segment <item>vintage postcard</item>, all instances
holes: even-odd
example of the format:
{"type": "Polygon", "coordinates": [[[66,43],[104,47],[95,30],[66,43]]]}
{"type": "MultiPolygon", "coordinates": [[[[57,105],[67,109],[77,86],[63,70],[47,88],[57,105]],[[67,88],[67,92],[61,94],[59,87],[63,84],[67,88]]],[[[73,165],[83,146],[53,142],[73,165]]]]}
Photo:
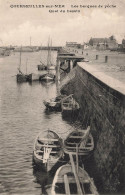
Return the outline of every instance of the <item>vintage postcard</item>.
{"type": "Polygon", "coordinates": [[[125,195],[125,0],[118,0],[22,0],[0,0],[0,195],[7,195],[88,195],[125,195]]]}

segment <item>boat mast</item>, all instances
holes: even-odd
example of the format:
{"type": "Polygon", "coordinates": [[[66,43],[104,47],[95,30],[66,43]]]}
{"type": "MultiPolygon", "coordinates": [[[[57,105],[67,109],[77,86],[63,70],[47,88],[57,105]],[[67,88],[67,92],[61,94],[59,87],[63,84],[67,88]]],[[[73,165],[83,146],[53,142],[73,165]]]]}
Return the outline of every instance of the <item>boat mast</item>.
{"type": "Polygon", "coordinates": [[[31,46],[31,36],[30,38],[30,48],[31,46]]]}
{"type": "Polygon", "coordinates": [[[49,71],[50,61],[50,48],[49,41],[50,43],[50,38],[49,36],[48,45],[48,51],[47,64],[47,68],[49,71]]]}
{"type": "Polygon", "coordinates": [[[26,61],[26,75],[27,73],[27,66],[28,58],[26,61]]]}
{"type": "Polygon", "coordinates": [[[50,66],[52,65],[51,62],[52,64],[51,59],[51,55],[52,43],[52,39],[51,39],[50,52],[50,66]]]}
{"type": "Polygon", "coordinates": [[[40,50],[41,55],[40,62],[43,66],[42,57],[42,45],[41,43],[40,50]]]}
{"type": "Polygon", "coordinates": [[[22,51],[21,53],[22,49],[22,47],[21,45],[20,51],[20,55],[19,68],[19,73],[21,70],[21,59],[22,51]]]}

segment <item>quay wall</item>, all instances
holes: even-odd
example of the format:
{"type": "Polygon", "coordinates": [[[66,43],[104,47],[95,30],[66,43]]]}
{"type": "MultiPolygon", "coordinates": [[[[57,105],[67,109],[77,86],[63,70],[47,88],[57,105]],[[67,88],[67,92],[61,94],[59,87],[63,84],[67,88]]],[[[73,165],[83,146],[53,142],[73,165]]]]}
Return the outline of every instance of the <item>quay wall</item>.
{"type": "MultiPolygon", "coordinates": [[[[95,147],[93,157],[94,155],[94,162],[96,170],[100,176],[101,184],[102,182],[102,187],[105,191],[109,192],[116,192],[121,190],[125,185],[125,95],[124,90],[122,91],[122,87],[119,89],[116,81],[111,81],[111,86],[106,83],[101,79],[106,76],[100,73],[102,76],[100,79],[94,75],[97,71],[90,71],[84,68],[84,63],[78,63],[77,67],[72,70],[73,74],[75,71],[75,77],[67,83],[61,87],[61,91],[69,94],[73,93],[76,100],[79,102],[81,110],[80,111],[80,118],[86,126],[91,125],[91,132],[94,138],[95,147]]],[[[108,80],[107,78],[104,80],[108,80]]]]}

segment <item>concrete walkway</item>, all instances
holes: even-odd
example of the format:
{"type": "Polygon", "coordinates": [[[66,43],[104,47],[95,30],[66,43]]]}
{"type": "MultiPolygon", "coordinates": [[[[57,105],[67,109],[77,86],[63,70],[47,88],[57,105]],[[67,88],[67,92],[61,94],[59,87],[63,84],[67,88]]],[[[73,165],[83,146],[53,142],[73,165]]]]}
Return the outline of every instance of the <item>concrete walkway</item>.
{"type": "Polygon", "coordinates": [[[114,52],[107,50],[103,51],[93,50],[85,50],[73,48],[71,48],[67,51],[72,52],[73,52],[77,55],[80,55],[86,57],[84,58],[89,60],[89,63],[86,64],[93,66],[91,67],[94,67],[100,71],[105,73],[105,75],[107,75],[115,79],[116,79],[125,84],[125,53],[114,52]],[[108,60],[106,63],[105,60],[105,56],[108,56],[108,60]],[[96,59],[96,55],[98,55],[98,59],[96,59]]]}
{"type": "Polygon", "coordinates": [[[84,69],[84,70],[88,72],[101,81],[113,89],[116,89],[114,90],[118,91],[124,95],[125,95],[125,84],[122,82],[118,80],[117,79],[107,75],[102,69],[102,71],[98,69],[98,67],[87,64],[89,63],[82,62],[78,62],[78,66],[79,66],[84,69]]]}

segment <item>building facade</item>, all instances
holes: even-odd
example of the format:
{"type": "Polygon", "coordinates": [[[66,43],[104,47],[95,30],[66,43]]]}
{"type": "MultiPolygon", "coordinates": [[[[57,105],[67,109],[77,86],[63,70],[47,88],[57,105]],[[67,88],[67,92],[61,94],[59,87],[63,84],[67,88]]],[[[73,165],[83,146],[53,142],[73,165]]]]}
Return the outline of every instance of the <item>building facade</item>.
{"type": "Polygon", "coordinates": [[[93,48],[98,49],[114,49],[118,48],[118,44],[114,36],[112,36],[108,38],[91,38],[89,42],[89,43],[93,48]]]}

